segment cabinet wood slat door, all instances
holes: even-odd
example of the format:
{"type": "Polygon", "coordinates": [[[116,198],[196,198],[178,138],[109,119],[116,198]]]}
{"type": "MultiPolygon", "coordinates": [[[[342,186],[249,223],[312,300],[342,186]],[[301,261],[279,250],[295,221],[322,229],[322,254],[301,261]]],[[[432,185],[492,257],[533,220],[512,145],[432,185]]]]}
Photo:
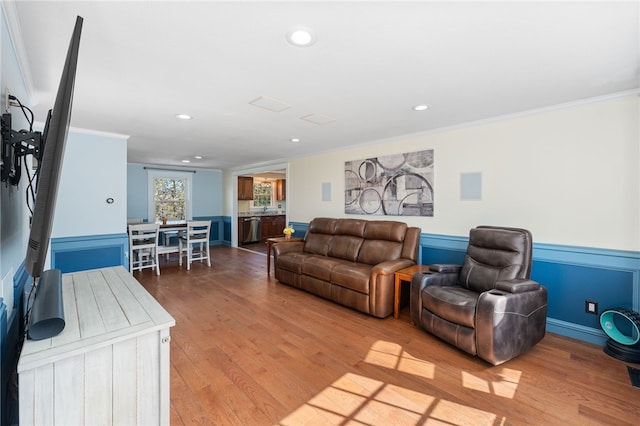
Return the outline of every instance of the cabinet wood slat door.
{"type": "Polygon", "coordinates": [[[261,239],[266,240],[267,238],[283,236],[283,231],[285,227],[285,215],[276,215],[274,216],[263,216],[262,221],[262,226],[261,239]]]}

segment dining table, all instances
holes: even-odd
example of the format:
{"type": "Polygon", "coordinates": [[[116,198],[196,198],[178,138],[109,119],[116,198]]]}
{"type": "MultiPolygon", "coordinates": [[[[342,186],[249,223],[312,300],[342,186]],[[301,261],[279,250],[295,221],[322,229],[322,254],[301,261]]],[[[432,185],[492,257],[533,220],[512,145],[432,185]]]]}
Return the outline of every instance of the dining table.
{"type": "Polygon", "coordinates": [[[163,233],[162,243],[158,247],[158,253],[161,254],[177,253],[179,250],[179,245],[172,245],[168,244],[169,240],[166,236],[170,233],[177,235],[181,230],[186,230],[187,226],[187,220],[175,220],[173,221],[161,221],[155,223],[159,225],[160,232],[163,233]]]}

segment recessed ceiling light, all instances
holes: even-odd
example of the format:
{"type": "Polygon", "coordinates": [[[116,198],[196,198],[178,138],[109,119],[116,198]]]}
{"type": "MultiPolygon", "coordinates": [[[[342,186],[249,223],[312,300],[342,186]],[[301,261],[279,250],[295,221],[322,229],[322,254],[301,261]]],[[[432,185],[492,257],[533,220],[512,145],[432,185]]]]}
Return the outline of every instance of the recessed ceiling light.
{"type": "Polygon", "coordinates": [[[176,118],[184,120],[189,120],[193,118],[190,115],[186,114],[178,114],[177,113],[176,118]]]}
{"type": "Polygon", "coordinates": [[[184,159],[186,160],[180,160],[184,163],[190,163],[190,160],[184,159]]]}
{"type": "Polygon", "coordinates": [[[298,138],[291,138],[290,141],[293,142],[300,142],[300,139],[298,138]]]}
{"type": "Polygon", "coordinates": [[[194,156],[195,159],[201,159],[204,157],[200,156],[194,156]]]}
{"type": "Polygon", "coordinates": [[[316,39],[314,32],[310,29],[305,27],[294,27],[287,33],[286,38],[288,42],[295,46],[300,47],[307,47],[312,45],[315,43],[316,39]]]}
{"type": "Polygon", "coordinates": [[[430,105],[426,104],[421,104],[423,105],[418,105],[413,107],[413,110],[416,111],[424,111],[430,108],[430,105]]]}

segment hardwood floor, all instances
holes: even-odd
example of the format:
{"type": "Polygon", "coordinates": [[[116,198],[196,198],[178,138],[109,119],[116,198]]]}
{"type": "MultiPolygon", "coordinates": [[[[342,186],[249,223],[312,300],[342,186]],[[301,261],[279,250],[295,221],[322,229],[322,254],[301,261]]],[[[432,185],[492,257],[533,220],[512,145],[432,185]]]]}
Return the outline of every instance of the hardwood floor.
{"type": "Polygon", "coordinates": [[[212,267],[196,262],[190,271],[178,267],[177,260],[162,264],[159,278],[148,269],[134,275],[144,286],[177,320],[171,331],[171,424],[176,425],[208,424],[231,425],[419,425],[614,425],[637,424],[640,414],[640,389],[631,386],[626,364],[603,353],[600,347],[549,333],[532,351],[500,366],[495,367],[468,355],[416,328],[410,323],[406,307],[398,320],[389,317],[382,320],[365,315],[280,283],[266,275],[266,260],[264,255],[226,247],[211,247],[212,267]]]}
{"type": "Polygon", "coordinates": [[[259,242],[257,243],[252,243],[244,245],[241,248],[252,251],[260,253],[266,254],[267,248],[266,242],[259,242]]]}

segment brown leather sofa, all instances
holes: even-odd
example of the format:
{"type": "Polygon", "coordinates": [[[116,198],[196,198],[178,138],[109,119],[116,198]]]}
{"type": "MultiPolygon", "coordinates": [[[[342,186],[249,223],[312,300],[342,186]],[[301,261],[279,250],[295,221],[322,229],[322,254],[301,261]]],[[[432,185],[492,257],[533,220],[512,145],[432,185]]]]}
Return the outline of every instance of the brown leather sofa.
{"type": "Polygon", "coordinates": [[[394,221],[371,221],[355,219],[315,218],[310,224],[303,242],[278,243],[273,246],[275,271],[275,277],[282,283],[296,287],[343,305],[380,318],[384,318],[393,312],[394,286],[395,271],[414,265],[417,261],[420,232],[420,228],[408,227],[405,223],[394,221]]]}
{"type": "Polygon", "coordinates": [[[547,305],[547,289],[530,278],[532,259],[532,235],[525,229],[485,226],[481,226],[471,230],[464,265],[429,265],[430,271],[414,275],[411,285],[410,300],[411,317],[414,324],[465,351],[496,366],[529,350],[545,336],[547,305]]]}

